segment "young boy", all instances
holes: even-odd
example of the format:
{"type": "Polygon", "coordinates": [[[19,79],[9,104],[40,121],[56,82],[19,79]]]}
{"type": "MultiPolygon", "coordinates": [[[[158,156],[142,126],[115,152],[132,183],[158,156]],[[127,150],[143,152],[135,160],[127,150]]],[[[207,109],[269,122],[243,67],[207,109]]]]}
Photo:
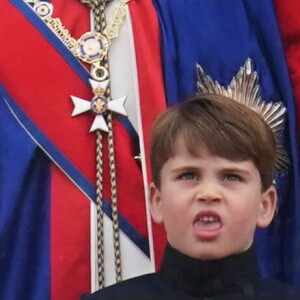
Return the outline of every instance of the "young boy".
{"type": "Polygon", "coordinates": [[[223,96],[215,95],[202,95],[169,109],[159,117],[154,126],[151,139],[151,164],[154,182],[150,185],[151,213],[155,222],[164,224],[168,242],[159,272],[127,280],[83,298],[84,299],[268,299],[300,299],[289,287],[274,280],[262,280],[259,274],[254,249],[252,245],[255,228],[268,226],[273,219],[278,195],[272,183],[276,174],[277,146],[273,133],[267,124],[258,114],[247,107],[223,96]]]}

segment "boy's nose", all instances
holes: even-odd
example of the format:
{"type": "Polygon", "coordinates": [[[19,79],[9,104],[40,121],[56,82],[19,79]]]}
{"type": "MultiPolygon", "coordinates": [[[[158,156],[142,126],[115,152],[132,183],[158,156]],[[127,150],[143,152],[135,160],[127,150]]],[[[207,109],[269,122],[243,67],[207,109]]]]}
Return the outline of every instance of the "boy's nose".
{"type": "Polygon", "coordinates": [[[200,187],[199,188],[196,197],[196,198],[198,201],[209,202],[217,202],[221,201],[221,194],[217,186],[215,185],[210,184],[200,187]]]}

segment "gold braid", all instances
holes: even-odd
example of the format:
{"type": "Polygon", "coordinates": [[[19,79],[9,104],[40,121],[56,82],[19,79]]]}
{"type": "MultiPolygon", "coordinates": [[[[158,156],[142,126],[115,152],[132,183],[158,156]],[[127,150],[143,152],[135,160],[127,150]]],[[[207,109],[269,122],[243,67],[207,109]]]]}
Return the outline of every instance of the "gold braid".
{"type": "Polygon", "coordinates": [[[102,192],[103,190],[103,146],[102,141],[103,137],[101,131],[97,129],[96,134],[96,201],[97,223],[97,263],[98,283],[99,289],[104,288],[104,220],[102,192]]]}
{"type": "MultiPolygon", "coordinates": [[[[103,289],[105,286],[104,257],[104,222],[103,201],[102,196],[103,198],[103,142],[102,144],[103,137],[102,133],[99,129],[96,132],[96,200],[97,222],[97,261],[98,281],[98,285],[99,289],[103,289]]],[[[105,4],[103,1],[96,0],[92,0],[90,5],[93,11],[94,19],[94,24],[96,32],[100,32],[102,28],[100,20],[101,20],[100,15],[104,14],[105,4]]]]}
{"type": "Polygon", "coordinates": [[[122,281],[121,255],[120,242],[119,220],[118,215],[117,191],[117,186],[115,162],[114,146],[113,129],[112,114],[110,111],[107,116],[107,123],[109,131],[108,134],[109,159],[110,171],[111,194],[112,206],[112,213],[113,229],[114,249],[115,263],[116,281],[118,282],[122,281]]]}
{"type": "MultiPolygon", "coordinates": [[[[122,280],[121,257],[120,244],[120,238],[119,223],[117,201],[117,189],[116,168],[114,147],[113,126],[112,113],[108,110],[106,119],[108,128],[108,149],[109,155],[110,177],[111,192],[113,229],[114,249],[115,263],[116,281],[119,282],[122,280]]],[[[102,141],[102,133],[98,129],[97,134],[97,176],[97,187],[96,191],[97,199],[97,235],[98,275],[99,287],[100,289],[104,287],[104,243],[103,220],[103,205],[102,200],[103,178],[103,164],[102,141]]],[[[94,14],[95,29],[97,32],[101,32],[106,28],[105,12],[104,14],[106,1],[94,0],[81,0],[92,9],[94,14]]],[[[102,61],[102,64],[105,69],[109,70],[108,58],[106,54],[102,61]]],[[[108,86],[105,93],[106,98],[110,100],[110,87],[108,86]]]]}
{"type": "MultiPolygon", "coordinates": [[[[109,157],[110,175],[111,195],[111,199],[112,203],[111,206],[112,210],[113,232],[114,249],[115,263],[116,281],[118,282],[122,281],[121,255],[120,242],[119,218],[118,215],[117,190],[116,166],[115,159],[114,142],[113,129],[113,125],[112,112],[108,111],[106,120],[108,128],[108,145],[109,157]]],[[[106,69],[109,70],[109,66],[107,54],[103,59],[103,64],[106,69]]],[[[106,28],[105,14],[104,16],[104,12],[101,16],[102,28],[106,28]]],[[[106,97],[110,98],[111,91],[110,90],[110,85],[106,90],[106,97]]]]}

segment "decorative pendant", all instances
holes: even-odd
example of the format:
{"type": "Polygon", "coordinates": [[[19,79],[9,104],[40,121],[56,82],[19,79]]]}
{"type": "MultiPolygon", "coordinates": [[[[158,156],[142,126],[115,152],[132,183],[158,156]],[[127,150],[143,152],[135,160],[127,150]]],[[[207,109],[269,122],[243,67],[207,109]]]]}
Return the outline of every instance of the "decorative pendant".
{"type": "Polygon", "coordinates": [[[110,43],[110,42],[105,36],[100,33],[96,32],[88,32],[84,34],[83,34],[78,41],[78,45],[75,51],[77,57],[83,61],[91,64],[100,60],[107,54],[110,43]]]}
{"type": "Polygon", "coordinates": [[[124,106],[127,96],[125,96],[109,101],[104,95],[109,83],[109,80],[107,80],[100,82],[90,79],[89,81],[93,89],[95,95],[91,101],[80,98],[75,96],[71,96],[74,105],[74,109],[71,116],[76,116],[88,111],[92,111],[96,115],[89,132],[93,132],[98,129],[105,132],[108,132],[108,128],[104,116],[107,111],[111,111],[122,115],[127,117],[127,114],[124,106]]]}
{"type": "Polygon", "coordinates": [[[113,16],[105,28],[102,33],[94,31],[84,33],[78,40],[74,39],[69,32],[63,25],[60,19],[52,17],[53,11],[53,4],[37,0],[26,0],[26,2],[33,5],[33,9],[57,35],[73,54],[75,56],[82,61],[91,64],[91,76],[90,83],[93,89],[94,95],[91,101],[79,98],[75,96],[70,96],[75,106],[71,116],[76,116],[88,111],[92,111],[96,116],[90,129],[90,133],[97,130],[108,132],[107,124],[104,117],[106,112],[109,111],[127,116],[124,106],[127,95],[114,100],[107,99],[104,95],[108,85],[108,70],[100,64],[104,57],[108,54],[108,50],[112,39],[117,37],[121,26],[125,20],[126,14],[126,4],[128,0],[123,1],[115,7],[113,16]],[[104,89],[104,92],[99,94],[98,89],[104,89]]]}

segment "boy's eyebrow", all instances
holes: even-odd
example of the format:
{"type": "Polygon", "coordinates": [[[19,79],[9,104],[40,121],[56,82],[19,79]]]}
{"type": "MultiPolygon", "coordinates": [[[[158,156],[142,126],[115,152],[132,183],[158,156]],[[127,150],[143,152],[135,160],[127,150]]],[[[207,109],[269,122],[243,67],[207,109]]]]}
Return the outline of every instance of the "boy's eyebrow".
{"type": "Polygon", "coordinates": [[[188,171],[195,171],[201,169],[198,167],[192,166],[188,166],[188,165],[186,166],[178,167],[171,170],[171,172],[175,172],[188,171]]]}
{"type": "Polygon", "coordinates": [[[232,173],[230,172],[242,174],[249,176],[250,174],[250,172],[244,169],[243,169],[236,167],[231,167],[227,168],[224,168],[220,169],[223,171],[221,172],[225,172],[232,173]]]}
{"type": "MultiPolygon", "coordinates": [[[[244,169],[237,167],[223,167],[225,168],[220,168],[219,172],[220,171],[224,173],[237,173],[247,176],[251,175],[250,174],[250,172],[244,169]]],[[[171,172],[178,173],[176,172],[189,171],[199,171],[201,168],[193,166],[188,166],[188,165],[186,166],[178,167],[171,170],[171,172]]]]}

